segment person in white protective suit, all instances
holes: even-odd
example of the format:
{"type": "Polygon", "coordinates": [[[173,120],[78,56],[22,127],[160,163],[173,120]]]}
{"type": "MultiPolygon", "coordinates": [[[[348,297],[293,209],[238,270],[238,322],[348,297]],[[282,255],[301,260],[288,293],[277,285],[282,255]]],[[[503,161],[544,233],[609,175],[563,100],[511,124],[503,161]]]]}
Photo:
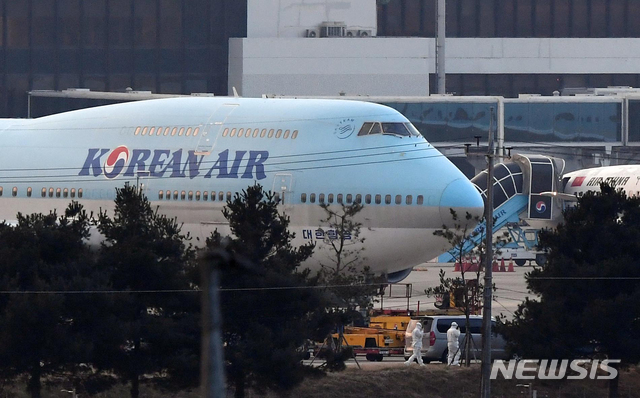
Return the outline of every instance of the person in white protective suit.
{"type": "Polygon", "coordinates": [[[425,366],[423,362],[421,353],[422,345],[422,339],[424,334],[422,329],[422,325],[419,321],[412,333],[412,341],[413,353],[409,359],[405,363],[407,366],[411,364],[415,358],[420,366],[425,366]]]}
{"type": "Polygon", "coordinates": [[[458,329],[458,325],[454,320],[451,325],[447,332],[448,350],[448,365],[460,366],[459,362],[460,354],[459,344],[460,330],[458,329]]]}

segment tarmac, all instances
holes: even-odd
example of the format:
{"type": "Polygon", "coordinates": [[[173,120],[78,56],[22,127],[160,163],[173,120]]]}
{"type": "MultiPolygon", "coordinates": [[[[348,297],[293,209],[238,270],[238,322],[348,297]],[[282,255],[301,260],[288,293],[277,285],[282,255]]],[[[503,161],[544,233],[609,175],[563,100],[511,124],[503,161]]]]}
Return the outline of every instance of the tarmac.
{"type": "MultiPolygon", "coordinates": [[[[384,295],[380,301],[373,306],[377,309],[408,310],[422,310],[435,309],[435,297],[425,295],[425,288],[439,286],[439,269],[445,270],[445,277],[460,277],[460,272],[454,272],[454,263],[439,263],[431,262],[422,264],[414,268],[407,278],[402,281],[387,288],[384,295]]],[[[524,301],[525,297],[536,298],[526,287],[525,274],[534,268],[530,266],[518,266],[514,263],[512,272],[493,272],[493,282],[496,287],[492,294],[492,316],[504,316],[511,320],[519,304],[524,301]]],[[[468,279],[475,278],[476,273],[467,271],[464,276],[468,279]]],[[[484,280],[484,272],[480,276],[482,283],[484,280]]],[[[508,260],[504,266],[508,270],[508,260]]]]}
{"type": "MultiPolygon", "coordinates": [[[[444,263],[428,262],[415,267],[406,279],[387,288],[381,300],[374,304],[374,309],[397,310],[421,310],[438,309],[434,306],[435,298],[428,296],[424,292],[426,288],[439,286],[439,273],[441,269],[445,271],[445,277],[460,277],[460,272],[454,272],[454,263],[444,263]]],[[[534,268],[530,266],[518,266],[513,263],[513,272],[501,271],[493,272],[492,280],[496,287],[492,294],[492,316],[496,317],[503,316],[511,320],[519,304],[523,302],[525,297],[536,298],[534,294],[530,293],[526,287],[525,274],[534,268]]],[[[356,360],[347,360],[346,365],[350,368],[359,368],[365,370],[379,370],[386,367],[396,367],[403,366],[404,356],[395,356],[384,357],[383,362],[369,362],[363,355],[359,355],[356,360]]],[[[446,365],[437,362],[426,365],[430,367],[446,367],[446,365]]],[[[476,272],[465,272],[465,278],[475,278],[476,272]]],[[[321,365],[324,361],[316,359],[314,362],[317,366],[321,365]]],[[[506,261],[504,269],[509,270],[508,261],[506,261]]],[[[479,278],[484,279],[484,275],[482,272],[479,278]]],[[[305,364],[310,365],[312,361],[308,360],[305,364]]]]}

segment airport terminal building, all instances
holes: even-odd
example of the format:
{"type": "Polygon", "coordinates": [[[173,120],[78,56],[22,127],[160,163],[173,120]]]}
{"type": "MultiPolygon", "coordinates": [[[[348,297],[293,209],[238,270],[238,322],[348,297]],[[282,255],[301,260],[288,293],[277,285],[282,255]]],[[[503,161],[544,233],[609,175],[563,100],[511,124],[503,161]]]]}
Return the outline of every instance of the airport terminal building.
{"type": "MultiPolygon", "coordinates": [[[[0,44],[0,117],[27,117],[27,91],[84,88],[96,91],[148,91],[161,94],[212,93],[219,96],[236,92],[249,98],[266,95],[376,98],[404,113],[430,141],[451,158],[470,176],[483,165],[472,166],[465,158],[464,144],[472,143],[479,134],[484,142],[489,125],[490,108],[498,109],[496,101],[468,96],[505,96],[503,120],[505,144],[516,152],[530,149],[566,158],[570,169],[638,161],[640,139],[640,94],[623,89],[624,96],[601,95],[581,98],[567,94],[588,92],[580,88],[616,86],[640,87],[640,24],[640,3],[634,0],[446,0],[446,86],[447,98],[428,97],[435,89],[436,0],[69,0],[0,0],[0,44]]],[[[33,99],[33,117],[96,104],[98,102],[57,99],[33,99]]]]}
{"type": "MultiPolygon", "coordinates": [[[[26,91],[40,89],[61,90],[75,86],[103,91],[148,90],[157,93],[209,92],[226,96],[233,86],[243,96],[270,94],[295,95],[428,95],[435,82],[434,47],[436,0],[205,0],[0,0],[0,117],[26,117],[26,91]]],[[[640,86],[640,24],[640,3],[634,0],[446,0],[446,91],[458,95],[500,95],[511,98],[523,93],[548,95],[569,87],[640,86]]],[[[68,104],[47,105],[40,113],[60,112],[68,104]]]]}

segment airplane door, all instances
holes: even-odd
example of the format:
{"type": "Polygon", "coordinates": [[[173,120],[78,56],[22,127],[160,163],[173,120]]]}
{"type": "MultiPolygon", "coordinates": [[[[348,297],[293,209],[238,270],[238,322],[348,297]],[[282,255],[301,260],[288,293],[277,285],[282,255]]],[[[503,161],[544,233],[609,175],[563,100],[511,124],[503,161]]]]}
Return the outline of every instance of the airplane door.
{"type": "Polygon", "coordinates": [[[227,118],[240,104],[226,103],[223,104],[212,113],[208,121],[203,127],[201,136],[195,150],[196,155],[209,155],[213,148],[214,147],[220,132],[227,118]]]}
{"type": "Polygon", "coordinates": [[[142,194],[143,192],[148,198],[150,194],[150,190],[149,184],[151,180],[149,171],[137,171],[136,176],[136,185],[142,194]]]}
{"type": "Polygon", "coordinates": [[[292,179],[292,175],[287,173],[279,173],[275,175],[274,180],[272,191],[274,193],[279,197],[280,203],[288,207],[292,205],[293,201],[292,179]]]}

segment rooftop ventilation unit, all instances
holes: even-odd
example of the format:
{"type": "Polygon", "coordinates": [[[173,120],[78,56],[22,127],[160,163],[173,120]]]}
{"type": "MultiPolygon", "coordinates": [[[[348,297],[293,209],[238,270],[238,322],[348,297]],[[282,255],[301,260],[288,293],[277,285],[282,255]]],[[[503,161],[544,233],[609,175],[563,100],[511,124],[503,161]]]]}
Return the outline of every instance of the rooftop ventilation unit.
{"type": "Polygon", "coordinates": [[[346,37],[370,37],[372,34],[372,30],[360,30],[348,29],[350,30],[346,30],[346,37]]]}
{"type": "Polygon", "coordinates": [[[324,22],[320,25],[320,37],[346,37],[346,24],[343,22],[328,21],[324,22]]]}
{"type": "Polygon", "coordinates": [[[318,29],[306,29],[305,36],[305,37],[310,38],[320,37],[319,36],[319,34],[318,29]]]}

